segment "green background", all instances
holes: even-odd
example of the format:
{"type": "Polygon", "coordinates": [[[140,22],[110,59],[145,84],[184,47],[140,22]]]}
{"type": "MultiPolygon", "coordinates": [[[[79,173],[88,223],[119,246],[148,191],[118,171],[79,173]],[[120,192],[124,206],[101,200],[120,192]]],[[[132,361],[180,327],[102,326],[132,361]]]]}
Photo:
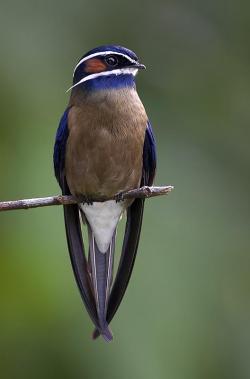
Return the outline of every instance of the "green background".
{"type": "Polygon", "coordinates": [[[170,196],[147,200],[142,237],[133,276],[124,300],[112,324],[115,340],[109,345],[100,339],[94,343],[90,337],[93,328],[82,305],[72,274],[66,246],[61,207],[0,213],[0,379],[29,378],[91,378],[250,379],[250,246],[249,233],[250,151],[249,147],[250,95],[249,3],[230,1],[111,1],[15,1],[1,1],[0,10],[0,109],[1,113],[0,136],[1,200],[35,197],[57,194],[59,190],[53,175],[52,156],[54,137],[59,119],[67,104],[68,96],[65,91],[71,84],[73,68],[83,53],[96,46],[107,43],[121,44],[135,50],[148,71],[140,72],[137,79],[137,88],[154,127],[158,146],[158,163],[157,184],[174,184],[176,189],[170,196]]]}

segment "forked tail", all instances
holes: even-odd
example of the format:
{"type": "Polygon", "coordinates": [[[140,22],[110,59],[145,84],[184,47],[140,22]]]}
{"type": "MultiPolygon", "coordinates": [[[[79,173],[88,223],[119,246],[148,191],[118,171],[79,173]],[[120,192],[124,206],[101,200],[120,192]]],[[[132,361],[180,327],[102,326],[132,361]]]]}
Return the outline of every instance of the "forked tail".
{"type": "Polygon", "coordinates": [[[99,331],[103,337],[107,341],[111,341],[113,338],[111,330],[109,328],[107,321],[107,309],[110,292],[113,276],[113,266],[115,245],[116,229],[114,232],[109,246],[105,253],[101,252],[99,249],[92,231],[90,226],[88,224],[89,240],[89,259],[91,280],[93,288],[97,311],[98,319],[100,327],[99,331]]]}

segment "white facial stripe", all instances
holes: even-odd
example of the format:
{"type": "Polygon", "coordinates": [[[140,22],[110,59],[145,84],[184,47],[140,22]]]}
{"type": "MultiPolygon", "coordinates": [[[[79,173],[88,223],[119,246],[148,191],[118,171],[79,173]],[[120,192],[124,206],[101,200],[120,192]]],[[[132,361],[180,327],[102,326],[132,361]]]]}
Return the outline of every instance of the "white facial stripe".
{"type": "Polygon", "coordinates": [[[91,54],[87,56],[80,60],[76,66],[75,65],[74,74],[79,65],[80,65],[85,61],[94,57],[99,56],[104,56],[112,54],[119,55],[124,57],[130,61],[132,63],[137,63],[137,62],[127,55],[125,54],[113,51],[105,51],[103,52],[99,52],[91,54]]]}
{"type": "Polygon", "coordinates": [[[119,76],[117,75],[131,74],[135,77],[138,71],[138,69],[136,68],[131,67],[127,68],[123,68],[110,71],[104,71],[102,72],[89,75],[88,76],[83,78],[78,82],[69,88],[66,92],[70,91],[72,89],[78,85],[84,82],[103,76],[114,75],[119,76]]]}

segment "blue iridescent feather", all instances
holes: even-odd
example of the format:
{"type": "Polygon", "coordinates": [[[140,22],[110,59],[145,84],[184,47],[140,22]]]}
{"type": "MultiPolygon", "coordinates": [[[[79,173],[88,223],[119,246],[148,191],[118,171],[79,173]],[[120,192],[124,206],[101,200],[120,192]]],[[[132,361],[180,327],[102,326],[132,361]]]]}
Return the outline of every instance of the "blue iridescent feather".
{"type": "Polygon", "coordinates": [[[136,60],[138,60],[138,58],[136,54],[132,51],[131,50],[121,46],[115,45],[104,45],[95,48],[89,51],[81,57],[79,61],[85,57],[89,55],[101,52],[110,51],[128,55],[131,59],[136,60]]]}
{"type": "Polygon", "coordinates": [[[149,121],[148,122],[147,129],[146,129],[144,145],[143,150],[143,173],[142,184],[145,185],[152,185],[154,179],[156,168],[156,162],[157,158],[156,153],[156,144],[154,136],[152,127],[149,121]]]}
{"type": "Polygon", "coordinates": [[[89,91],[99,90],[103,89],[107,90],[112,89],[118,89],[126,87],[135,87],[135,82],[134,77],[132,74],[122,75],[118,77],[116,76],[111,74],[103,77],[99,77],[95,79],[90,80],[83,84],[85,89],[89,91]]]}
{"type": "Polygon", "coordinates": [[[57,130],[54,148],[54,156],[53,154],[54,167],[55,175],[59,184],[62,188],[62,175],[64,170],[65,162],[65,156],[66,144],[68,136],[68,127],[67,123],[69,108],[67,108],[61,118],[58,129],[57,130]]]}

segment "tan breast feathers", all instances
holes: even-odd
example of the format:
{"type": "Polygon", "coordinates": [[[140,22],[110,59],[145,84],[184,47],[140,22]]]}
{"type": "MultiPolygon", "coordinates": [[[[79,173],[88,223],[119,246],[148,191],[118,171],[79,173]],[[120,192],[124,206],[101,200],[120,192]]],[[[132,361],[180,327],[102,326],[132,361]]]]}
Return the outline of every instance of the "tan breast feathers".
{"type": "Polygon", "coordinates": [[[133,89],[122,89],[124,90],[99,91],[88,96],[82,97],[76,96],[71,99],[71,108],[68,119],[69,135],[66,150],[66,176],[69,187],[72,193],[75,194],[111,196],[120,191],[127,190],[139,186],[141,178],[143,146],[145,133],[147,122],[147,117],[143,106],[135,90],[133,89]]]}

